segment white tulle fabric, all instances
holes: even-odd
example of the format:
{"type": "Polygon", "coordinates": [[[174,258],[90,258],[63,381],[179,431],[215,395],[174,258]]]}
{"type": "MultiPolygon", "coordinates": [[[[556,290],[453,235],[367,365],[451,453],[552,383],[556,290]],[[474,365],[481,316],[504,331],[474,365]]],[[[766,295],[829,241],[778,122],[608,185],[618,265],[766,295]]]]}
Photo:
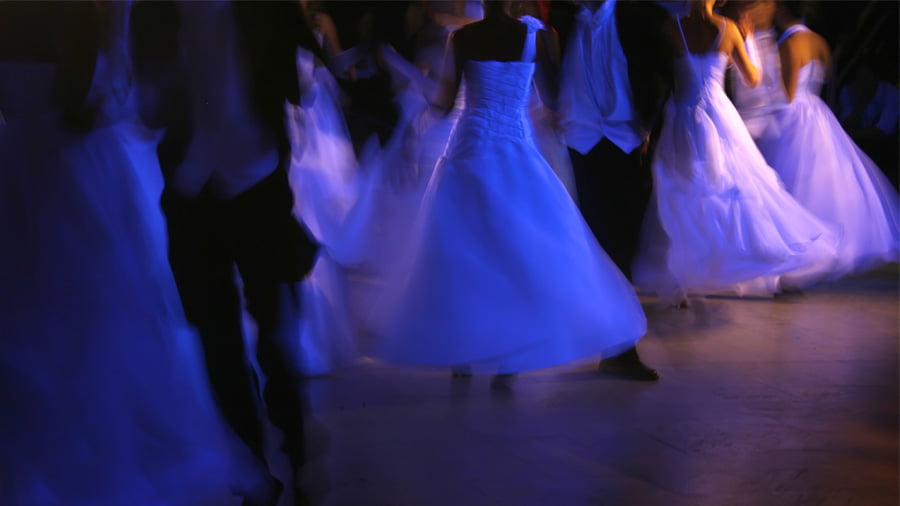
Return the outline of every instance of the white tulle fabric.
{"type": "Polygon", "coordinates": [[[460,114],[463,102],[458,99],[452,113],[442,117],[430,109],[429,102],[437,90],[437,85],[421,71],[392,50],[384,47],[381,58],[390,72],[400,117],[391,137],[383,147],[373,135],[360,152],[358,177],[360,193],[346,221],[341,238],[333,249],[334,256],[341,265],[347,297],[343,312],[355,335],[361,353],[368,355],[372,354],[372,320],[379,297],[398,261],[409,253],[414,223],[433,169],[445,149],[447,140],[460,114]]]}
{"type": "Polygon", "coordinates": [[[125,44],[115,44],[99,59],[92,96],[104,100],[95,129],[83,134],[64,130],[54,100],[55,66],[42,63],[0,61],[0,106],[6,121],[0,128],[0,243],[0,327],[4,338],[0,339],[0,428],[5,437],[0,449],[0,503],[12,505],[37,504],[49,506],[188,505],[212,506],[226,503],[237,472],[231,440],[213,405],[197,340],[186,324],[167,259],[164,222],[158,203],[162,184],[154,149],[156,137],[137,126],[130,85],[114,51],[125,44]]]}
{"type": "Polygon", "coordinates": [[[356,174],[357,162],[348,130],[340,106],[340,87],[325,65],[316,65],[313,54],[302,47],[297,54],[297,63],[302,92],[301,105],[287,105],[288,124],[292,147],[292,157],[289,176],[295,195],[294,213],[326,248],[335,242],[349,211],[355,203],[357,196],[356,174]]]}
{"type": "Polygon", "coordinates": [[[289,179],[294,195],[294,213],[321,245],[320,254],[309,276],[294,289],[299,295],[285,293],[285,311],[294,316],[285,329],[285,349],[297,351],[293,359],[298,375],[315,376],[329,374],[339,367],[351,363],[358,355],[354,337],[345,312],[347,301],[346,284],[340,264],[335,259],[337,246],[343,236],[348,215],[357,201],[359,192],[358,165],[340,105],[340,90],[335,79],[324,65],[317,65],[313,53],[301,47],[297,54],[297,64],[302,93],[300,105],[286,104],[287,122],[292,151],[289,179]]]}
{"type": "Polygon", "coordinates": [[[368,326],[377,339],[372,354],[392,363],[440,366],[472,365],[476,372],[514,372],[547,367],[602,353],[613,354],[633,345],[644,333],[646,324],[639,302],[627,281],[600,249],[565,189],[536,147],[527,111],[534,67],[532,62],[468,62],[465,67],[465,102],[445,152],[435,168],[406,236],[403,251],[397,251],[379,287],[368,326]]]}
{"type": "Polygon", "coordinates": [[[874,162],[854,144],[830,109],[819,96],[826,71],[820,62],[813,60],[800,69],[796,94],[793,101],[775,115],[773,123],[759,140],[758,145],[769,163],[778,173],[793,196],[819,218],[842,225],[843,231],[836,264],[832,266],[831,277],[837,277],[870,269],[884,263],[897,261],[900,250],[900,204],[897,192],[874,162]]]}
{"type": "Polygon", "coordinates": [[[776,111],[786,103],[781,77],[779,56],[776,41],[777,37],[774,28],[755,32],[752,37],[760,62],[753,62],[760,72],[760,80],[756,87],[750,88],[746,83],[736,68],[729,72],[729,79],[735,106],[753,138],[758,139],[773,120],[776,111]]]}
{"type": "Polygon", "coordinates": [[[642,247],[634,266],[634,281],[640,289],[655,292],[665,301],[676,301],[689,294],[734,293],[741,295],[765,295],[778,291],[780,282],[804,285],[834,258],[834,250],[839,234],[804,208],[791,197],[755,145],[740,116],[725,94],[722,82],[728,56],[715,50],[704,54],[688,54],[675,62],[675,92],[665,108],[665,118],[652,167],[654,188],[642,234],[642,247]]]}

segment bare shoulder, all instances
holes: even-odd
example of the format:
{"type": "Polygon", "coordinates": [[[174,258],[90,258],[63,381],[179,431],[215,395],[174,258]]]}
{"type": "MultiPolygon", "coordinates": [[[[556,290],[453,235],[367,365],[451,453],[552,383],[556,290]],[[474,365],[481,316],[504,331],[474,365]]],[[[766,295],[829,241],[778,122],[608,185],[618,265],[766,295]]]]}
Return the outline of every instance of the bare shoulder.
{"type": "Polygon", "coordinates": [[[815,32],[811,31],[807,33],[810,38],[811,43],[816,50],[819,55],[826,59],[830,57],[830,48],[828,43],[825,38],[815,32]]]}
{"type": "Polygon", "coordinates": [[[780,47],[790,52],[800,53],[799,52],[807,53],[811,56],[822,53],[823,48],[827,52],[827,44],[823,38],[814,32],[810,31],[799,31],[789,36],[780,43],[780,47]]]}
{"type": "Polygon", "coordinates": [[[800,69],[811,59],[815,59],[815,53],[811,48],[810,44],[812,39],[808,38],[806,33],[797,33],[784,40],[779,44],[778,49],[780,55],[783,68],[788,65],[794,69],[800,69]]]}
{"type": "Polygon", "coordinates": [[[722,36],[723,39],[729,39],[735,42],[741,42],[743,38],[737,25],[734,21],[728,18],[721,16],[717,16],[720,18],[716,20],[721,26],[724,22],[724,32],[722,36]]]}
{"type": "Polygon", "coordinates": [[[801,30],[803,31],[798,31],[792,34],[783,41],[783,43],[796,43],[807,44],[814,47],[821,46],[827,47],[827,43],[823,37],[817,33],[811,30],[801,30]]]}
{"type": "Polygon", "coordinates": [[[798,54],[800,50],[806,47],[809,41],[810,40],[803,37],[797,37],[801,34],[795,34],[783,40],[778,44],[779,52],[781,53],[794,54],[798,54]]]}
{"type": "Polygon", "coordinates": [[[716,15],[710,20],[721,28],[720,41],[719,50],[729,54],[738,46],[743,45],[743,37],[735,22],[723,16],[716,15]]]}

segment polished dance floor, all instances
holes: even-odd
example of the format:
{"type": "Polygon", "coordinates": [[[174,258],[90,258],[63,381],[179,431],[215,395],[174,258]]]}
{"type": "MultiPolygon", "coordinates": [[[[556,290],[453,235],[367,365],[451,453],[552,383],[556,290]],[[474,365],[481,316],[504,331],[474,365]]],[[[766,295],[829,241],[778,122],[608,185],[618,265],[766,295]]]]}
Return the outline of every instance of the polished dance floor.
{"type": "Polygon", "coordinates": [[[898,267],[891,267],[802,294],[765,299],[695,298],[688,309],[662,309],[653,298],[643,298],[651,329],[639,348],[646,362],[658,369],[663,379],[655,385],[601,377],[593,367],[560,368],[520,375],[509,395],[492,394],[489,376],[453,381],[448,371],[395,369],[369,362],[329,378],[311,380],[306,387],[313,415],[309,436],[312,449],[319,452],[304,474],[314,504],[341,506],[602,506],[630,505],[677,506],[835,505],[890,506],[898,505],[898,346],[898,267]]]}

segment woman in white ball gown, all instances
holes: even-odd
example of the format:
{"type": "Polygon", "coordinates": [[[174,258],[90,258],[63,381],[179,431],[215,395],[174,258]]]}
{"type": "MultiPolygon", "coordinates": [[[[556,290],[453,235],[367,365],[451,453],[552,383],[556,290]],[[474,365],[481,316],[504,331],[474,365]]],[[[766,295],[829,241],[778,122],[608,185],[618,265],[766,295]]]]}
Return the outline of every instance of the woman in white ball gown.
{"type": "Polygon", "coordinates": [[[664,303],[684,302],[688,294],[736,293],[740,295],[763,295],[778,292],[787,282],[793,286],[808,282],[808,272],[832,261],[838,236],[791,197],[757,148],[739,115],[723,90],[724,69],[732,59],[749,85],[756,86],[759,72],[749,60],[738,26],[713,12],[714,0],[693,1],[690,12],[682,19],[671,20],[668,33],[682,53],[675,61],[674,93],[666,107],[664,122],[652,167],[654,188],[644,225],[641,250],[634,264],[634,280],[640,289],[656,292],[664,303]]]}
{"type": "Polygon", "coordinates": [[[226,504],[242,476],[264,476],[262,468],[235,464],[236,438],[228,435],[210,395],[199,347],[184,318],[166,254],[165,229],[158,201],[162,186],[153,135],[143,136],[136,120],[133,93],[124,67],[129,3],[108,4],[113,23],[106,27],[98,5],[90,2],[6,2],[0,5],[0,223],[0,403],[3,407],[0,417],[0,505],[80,506],[161,505],[208,506],[226,504]],[[112,40],[103,40],[100,33],[114,33],[112,40]]]}
{"type": "Polygon", "coordinates": [[[843,236],[838,249],[838,260],[831,270],[832,278],[875,268],[884,263],[897,262],[900,251],[900,203],[897,192],[873,161],[854,144],[830,109],[819,96],[830,60],[830,52],[824,39],[801,23],[802,6],[795,2],[779,2],[776,12],[776,23],[783,32],[778,42],[784,88],[789,103],[776,114],[774,122],[757,143],[769,163],[779,174],[788,189],[799,202],[821,219],[837,223],[843,227],[843,236]]]}
{"type": "Polygon", "coordinates": [[[612,356],[632,348],[645,332],[646,323],[642,308],[628,281],[601,250],[564,187],[536,147],[527,113],[537,51],[536,33],[507,14],[508,2],[485,2],[485,19],[460,28],[453,37],[456,76],[449,83],[446,103],[451,104],[461,79],[465,78],[465,105],[445,152],[432,175],[416,221],[414,240],[385,285],[377,311],[378,357],[393,363],[441,366],[502,375],[551,366],[598,355],[612,356]]]}
{"type": "Polygon", "coordinates": [[[285,294],[285,303],[291,305],[295,318],[286,326],[283,345],[294,355],[292,362],[301,376],[316,376],[328,374],[341,366],[351,363],[358,355],[345,310],[347,297],[344,276],[336,257],[347,219],[358,198],[358,164],[340,103],[342,91],[326,63],[341,50],[335,27],[329,16],[316,10],[317,2],[300,1],[311,30],[307,47],[298,47],[296,60],[301,91],[300,105],[286,104],[286,115],[292,151],[289,179],[295,197],[293,212],[322,246],[310,275],[296,286],[299,295],[285,294]]]}

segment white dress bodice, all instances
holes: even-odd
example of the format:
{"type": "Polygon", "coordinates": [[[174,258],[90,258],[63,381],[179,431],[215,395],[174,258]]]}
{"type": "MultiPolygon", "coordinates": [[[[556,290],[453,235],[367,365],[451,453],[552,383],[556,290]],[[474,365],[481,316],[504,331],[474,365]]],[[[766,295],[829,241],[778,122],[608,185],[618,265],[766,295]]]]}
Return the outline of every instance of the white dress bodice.
{"type": "Polygon", "coordinates": [[[724,97],[724,81],[725,73],[729,59],[728,54],[718,51],[726,26],[723,19],[723,24],[709,51],[702,53],[692,53],[689,49],[679,20],[678,25],[684,47],[684,54],[675,60],[674,69],[674,93],[673,98],[675,103],[683,105],[694,105],[700,103],[703,98],[717,94],[724,97]]]}
{"type": "Polygon", "coordinates": [[[825,81],[825,67],[819,60],[811,60],[799,70],[797,87],[794,98],[795,101],[800,100],[804,101],[809,100],[814,97],[819,97],[825,81]]]}
{"type": "Polygon", "coordinates": [[[635,343],[646,332],[646,319],[630,284],[603,253],[566,190],[537,145],[529,113],[534,71],[534,31],[530,30],[519,61],[466,61],[463,70],[465,104],[442,157],[437,161],[416,210],[403,250],[392,256],[367,325],[378,342],[371,356],[393,363],[441,366],[469,365],[475,373],[511,373],[553,366],[576,360],[596,360],[596,354],[614,355],[635,343]]]}
{"type": "Polygon", "coordinates": [[[691,293],[700,294],[720,293],[765,295],[776,292],[784,279],[795,287],[811,282],[817,270],[832,259],[838,236],[791,197],[757,148],[744,122],[724,91],[724,76],[729,57],[719,50],[718,39],[708,53],[687,53],[675,61],[674,94],[666,110],[652,166],[654,194],[645,221],[641,251],[632,271],[638,288],[654,292],[667,302],[675,302],[691,293]]]}
{"type": "Polygon", "coordinates": [[[728,56],[724,53],[717,51],[712,51],[702,54],[688,54],[676,59],[674,67],[674,99],[677,104],[691,105],[699,103],[705,97],[712,93],[724,93],[723,81],[728,60],[728,56]]]}
{"type": "Polygon", "coordinates": [[[471,61],[466,64],[465,71],[466,78],[465,101],[466,106],[460,119],[458,135],[463,137],[472,136],[480,136],[505,137],[515,139],[528,139],[533,135],[527,113],[533,74],[535,66],[532,62],[471,61]]]}

